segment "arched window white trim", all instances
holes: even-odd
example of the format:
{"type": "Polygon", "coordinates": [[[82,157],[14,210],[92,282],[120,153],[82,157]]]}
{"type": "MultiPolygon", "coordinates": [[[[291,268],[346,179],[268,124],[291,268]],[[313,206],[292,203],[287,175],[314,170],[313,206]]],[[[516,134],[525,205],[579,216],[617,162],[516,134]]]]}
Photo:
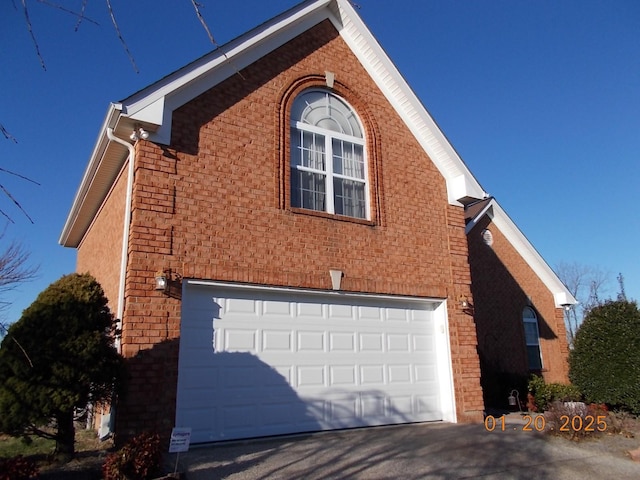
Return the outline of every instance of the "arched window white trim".
{"type": "Polygon", "coordinates": [[[525,307],[523,311],[523,322],[528,363],[529,370],[541,370],[543,365],[541,356],[539,336],[538,320],[535,311],[530,307],[525,307]]]}
{"type": "Polygon", "coordinates": [[[310,89],[303,92],[295,99],[291,111],[291,206],[369,220],[370,216],[369,182],[364,133],[362,124],[354,110],[345,100],[325,90],[310,89]]]}

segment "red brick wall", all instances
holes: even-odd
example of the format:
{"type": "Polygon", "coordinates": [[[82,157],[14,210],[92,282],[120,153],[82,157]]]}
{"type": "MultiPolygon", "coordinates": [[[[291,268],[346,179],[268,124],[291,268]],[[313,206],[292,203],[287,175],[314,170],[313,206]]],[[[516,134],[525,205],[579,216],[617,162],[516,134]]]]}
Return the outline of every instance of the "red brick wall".
{"type": "MultiPolygon", "coordinates": [[[[553,295],[488,217],[484,217],[468,235],[471,270],[473,285],[474,309],[482,367],[485,402],[490,406],[497,407],[496,402],[506,402],[510,390],[523,385],[530,374],[527,363],[522,315],[525,307],[530,305],[535,311],[538,318],[543,369],[541,373],[548,382],[568,382],[568,350],[562,309],[555,307],[553,295]],[[491,248],[483,242],[481,235],[484,229],[490,229],[494,242],[491,248]]],[[[521,398],[527,392],[520,390],[521,398]]]]}
{"type": "Polygon", "coordinates": [[[462,310],[457,299],[462,295],[471,298],[463,209],[448,205],[444,179],[328,21],[323,23],[177,110],[173,117],[172,146],[163,149],[150,142],[138,142],[126,292],[125,319],[122,341],[131,377],[128,393],[119,406],[118,431],[126,436],[143,429],[170,430],[174,419],[181,300],[154,291],[154,271],[167,268],[183,277],[325,289],[331,289],[329,269],[343,270],[342,290],[447,298],[457,414],[460,421],[480,421],[483,407],[474,319],[462,310]],[[353,221],[294,211],[289,206],[288,106],[296,93],[308,86],[324,86],[324,71],[336,73],[335,90],[356,108],[366,128],[373,217],[371,222],[353,221]]]}
{"type": "Polygon", "coordinates": [[[109,306],[115,316],[117,307],[119,281],[120,283],[122,239],[126,198],[127,168],[125,164],[89,229],[77,249],[77,258],[76,271],[82,273],[88,272],[94,276],[101,285],[109,302],[109,306]]]}

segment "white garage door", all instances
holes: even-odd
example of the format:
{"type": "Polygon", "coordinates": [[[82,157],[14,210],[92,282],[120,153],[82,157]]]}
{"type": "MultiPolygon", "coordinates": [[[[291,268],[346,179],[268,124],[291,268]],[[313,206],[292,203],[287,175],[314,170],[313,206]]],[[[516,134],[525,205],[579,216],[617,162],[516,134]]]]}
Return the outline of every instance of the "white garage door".
{"type": "Polygon", "coordinates": [[[440,303],[407,299],[401,300],[290,291],[257,290],[210,285],[198,285],[191,282],[183,290],[176,426],[192,427],[192,442],[197,443],[283,434],[389,424],[442,420],[451,409],[450,375],[446,334],[436,312],[440,303]]]}

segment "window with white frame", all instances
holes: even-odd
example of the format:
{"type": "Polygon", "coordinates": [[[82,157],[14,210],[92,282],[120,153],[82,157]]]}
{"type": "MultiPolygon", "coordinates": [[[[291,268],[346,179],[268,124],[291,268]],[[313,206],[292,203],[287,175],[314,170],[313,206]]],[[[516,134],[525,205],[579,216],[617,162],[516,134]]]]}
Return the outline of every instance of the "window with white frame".
{"type": "Polygon", "coordinates": [[[534,310],[529,307],[525,307],[523,313],[523,321],[527,353],[528,365],[530,370],[542,370],[542,362],[540,348],[538,321],[537,316],[534,310]]]}
{"type": "Polygon", "coordinates": [[[291,206],[363,219],[370,219],[369,212],[368,173],[364,135],[362,125],[352,107],[342,99],[328,91],[312,89],[302,92],[294,101],[291,112],[291,206]]]}

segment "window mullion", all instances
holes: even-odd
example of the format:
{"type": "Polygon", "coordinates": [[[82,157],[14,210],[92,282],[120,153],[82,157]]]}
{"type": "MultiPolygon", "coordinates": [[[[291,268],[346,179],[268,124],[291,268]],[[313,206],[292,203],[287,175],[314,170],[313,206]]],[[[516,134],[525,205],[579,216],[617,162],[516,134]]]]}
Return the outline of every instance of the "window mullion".
{"type": "Polygon", "coordinates": [[[325,160],[326,172],[326,176],[325,180],[326,190],[327,212],[331,214],[335,214],[334,184],[333,179],[334,175],[333,168],[333,161],[332,136],[325,133],[325,147],[326,155],[325,160]]]}

